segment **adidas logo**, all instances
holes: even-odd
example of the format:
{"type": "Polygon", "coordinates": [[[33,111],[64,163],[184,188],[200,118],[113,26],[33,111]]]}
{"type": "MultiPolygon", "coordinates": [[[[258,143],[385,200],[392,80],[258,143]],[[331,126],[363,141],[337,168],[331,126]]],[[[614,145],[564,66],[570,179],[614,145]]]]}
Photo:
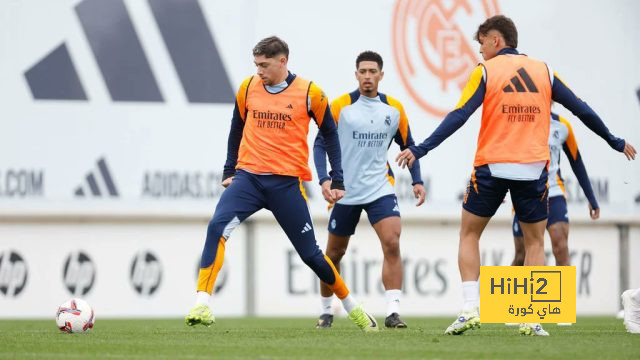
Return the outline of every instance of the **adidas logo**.
{"type": "Polygon", "coordinates": [[[293,109],[293,108],[292,104],[290,104],[285,108],[289,109],[293,109]]]}
{"type": "Polygon", "coordinates": [[[302,230],[301,233],[305,233],[312,230],[312,228],[310,224],[309,223],[305,223],[305,225],[302,230]]]}
{"type": "Polygon", "coordinates": [[[503,88],[503,92],[514,92],[514,88],[510,85],[512,84],[515,88],[515,91],[521,93],[526,92],[530,92],[537,93],[538,89],[537,88],[528,74],[524,68],[517,69],[517,75],[511,78],[510,83],[503,88]]]}
{"type": "Polygon", "coordinates": [[[77,187],[74,193],[75,197],[84,197],[89,196],[89,192],[94,197],[104,197],[102,196],[118,197],[119,195],[110,172],[107,166],[105,158],[100,158],[97,162],[97,169],[94,169],[87,174],[83,183],[77,187]]]}
{"type": "MultiPolygon", "coordinates": [[[[117,101],[150,102],[164,102],[164,98],[127,9],[123,0],[82,0],[75,7],[75,11],[112,100],[117,101]]],[[[162,0],[148,0],[149,7],[189,103],[233,103],[233,92],[228,76],[203,12],[197,0],[166,1],[162,0]]],[[[88,100],[88,95],[77,72],[67,45],[63,42],[25,72],[24,75],[34,99],[63,100],[88,100]]],[[[152,59],[159,56],[153,53],[152,59]]]]}

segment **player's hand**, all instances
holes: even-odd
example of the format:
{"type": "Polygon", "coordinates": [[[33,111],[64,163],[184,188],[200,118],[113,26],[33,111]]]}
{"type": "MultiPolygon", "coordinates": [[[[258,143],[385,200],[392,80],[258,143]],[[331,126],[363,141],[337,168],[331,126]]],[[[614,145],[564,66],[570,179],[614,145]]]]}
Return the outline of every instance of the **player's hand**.
{"type": "Polygon", "coordinates": [[[420,206],[421,205],[425,202],[426,196],[426,191],[423,185],[421,184],[415,184],[413,187],[413,192],[416,199],[418,199],[416,206],[420,206]]]}
{"type": "Polygon", "coordinates": [[[330,180],[326,180],[321,184],[322,194],[324,198],[328,203],[333,204],[334,202],[332,192],[330,188],[331,186],[332,181],[329,179],[330,180]]]}
{"type": "Polygon", "coordinates": [[[222,181],[222,185],[225,189],[226,188],[231,184],[233,180],[233,176],[232,176],[228,178],[226,178],[226,179],[222,181]]]}
{"type": "Polygon", "coordinates": [[[344,196],[345,191],[343,190],[337,189],[333,189],[332,188],[331,193],[333,200],[333,202],[336,202],[343,198],[344,196]]]}
{"type": "Polygon", "coordinates": [[[397,155],[396,160],[397,162],[399,167],[403,168],[407,167],[411,168],[413,164],[416,159],[415,155],[412,153],[410,149],[406,149],[397,155]]]}
{"type": "Polygon", "coordinates": [[[589,207],[590,216],[592,220],[596,220],[599,218],[600,214],[600,210],[599,208],[595,209],[589,203],[588,207],[589,207]]]}
{"type": "Polygon", "coordinates": [[[625,141],[625,145],[623,151],[624,155],[626,156],[628,160],[634,160],[637,153],[634,147],[629,143],[625,141]]]}

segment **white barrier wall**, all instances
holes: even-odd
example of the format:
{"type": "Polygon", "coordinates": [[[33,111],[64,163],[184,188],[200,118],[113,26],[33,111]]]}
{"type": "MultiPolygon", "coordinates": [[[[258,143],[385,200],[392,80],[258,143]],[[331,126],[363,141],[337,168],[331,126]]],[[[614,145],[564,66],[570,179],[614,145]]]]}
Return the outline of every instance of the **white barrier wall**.
{"type": "MultiPolygon", "coordinates": [[[[193,304],[196,273],[206,227],[204,219],[182,220],[174,223],[142,222],[125,222],[22,224],[0,224],[0,235],[3,240],[0,250],[0,317],[49,317],[66,298],[76,296],[86,298],[103,317],[156,317],[181,316],[193,304]]],[[[258,215],[258,221],[250,225],[255,236],[254,262],[247,261],[247,224],[240,226],[227,244],[224,265],[212,303],[216,316],[240,316],[250,314],[261,316],[314,316],[319,308],[319,290],[317,278],[302,262],[277,224],[258,215]],[[248,280],[249,271],[254,280],[248,280]]],[[[439,315],[456,313],[461,305],[461,290],[457,262],[457,221],[405,220],[401,244],[405,274],[402,312],[408,315],[439,315]]],[[[577,314],[611,314],[619,309],[619,261],[618,233],[616,227],[594,227],[577,224],[572,227],[570,245],[572,264],[577,267],[577,314]]],[[[383,314],[386,308],[380,276],[382,256],[379,243],[366,218],[362,219],[341,266],[344,279],[357,298],[376,314],[383,314]]],[[[485,232],[481,245],[482,265],[509,265],[514,254],[509,224],[499,218],[485,232]]],[[[314,225],[321,248],[326,244],[326,220],[318,219],[314,225]]],[[[637,287],[637,264],[632,263],[628,275],[637,287]]],[[[638,227],[632,228],[634,234],[631,251],[637,251],[638,227]]],[[[547,240],[548,265],[555,263],[547,240]]]]}
{"type": "MultiPolygon", "coordinates": [[[[457,313],[462,305],[462,298],[457,259],[459,225],[455,222],[444,225],[431,221],[422,224],[418,221],[410,221],[403,226],[401,245],[404,264],[404,298],[402,304],[403,313],[414,315],[436,315],[457,313]]],[[[297,257],[295,252],[283,237],[281,230],[268,224],[259,224],[258,232],[270,240],[259,243],[257,249],[259,255],[257,265],[258,273],[257,284],[258,294],[271,294],[267,297],[261,296],[257,310],[257,315],[310,315],[319,309],[319,289],[314,275],[297,257]],[[280,272],[272,267],[281,267],[280,272]]],[[[618,278],[618,233],[616,228],[574,226],[571,231],[571,262],[577,269],[577,314],[613,314],[619,309],[619,282],[610,280],[618,278]]],[[[366,218],[362,218],[361,223],[342,262],[342,269],[345,281],[355,295],[376,313],[383,314],[386,308],[381,278],[381,249],[374,231],[368,224],[366,218]]],[[[488,226],[481,243],[482,266],[510,265],[514,254],[510,227],[503,223],[488,226]]],[[[326,243],[326,222],[317,222],[315,227],[321,242],[326,243]]],[[[547,263],[553,266],[554,260],[547,238],[547,263]]]]}
{"type": "MultiPolygon", "coordinates": [[[[53,317],[60,303],[73,296],[85,298],[95,309],[99,317],[143,317],[175,316],[183,313],[194,301],[195,286],[206,226],[205,222],[201,224],[128,223],[62,224],[0,224],[0,236],[3,240],[0,249],[0,317],[53,317]]],[[[244,226],[237,229],[234,241],[228,243],[227,250],[231,255],[226,260],[217,285],[218,294],[212,304],[220,315],[236,316],[245,314],[245,255],[244,226]]]]}

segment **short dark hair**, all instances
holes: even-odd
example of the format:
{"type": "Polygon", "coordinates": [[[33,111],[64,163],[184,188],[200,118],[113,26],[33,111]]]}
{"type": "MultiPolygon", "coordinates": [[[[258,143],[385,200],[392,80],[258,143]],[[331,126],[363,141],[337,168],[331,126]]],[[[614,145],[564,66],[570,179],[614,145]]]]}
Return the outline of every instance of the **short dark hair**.
{"type": "Polygon", "coordinates": [[[283,54],[288,60],[289,52],[288,44],[276,36],[272,36],[263,39],[258,42],[253,49],[253,55],[256,56],[263,55],[268,58],[272,58],[278,55],[283,54]]]}
{"type": "Polygon", "coordinates": [[[479,36],[486,36],[490,30],[495,30],[499,32],[504,38],[507,46],[513,48],[517,48],[518,42],[518,35],[516,27],[513,21],[509,18],[503,15],[497,15],[489,18],[479,26],[477,31],[474,37],[475,40],[479,41],[479,36]]]}
{"type": "Polygon", "coordinates": [[[357,56],[356,61],[356,70],[358,67],[360,62],[365,61],[375,61],[378,65],[379,69],[382,70],[383,66],[383,60],[381,56],[377,53],[373,51],[364,51],[357,56]]]}

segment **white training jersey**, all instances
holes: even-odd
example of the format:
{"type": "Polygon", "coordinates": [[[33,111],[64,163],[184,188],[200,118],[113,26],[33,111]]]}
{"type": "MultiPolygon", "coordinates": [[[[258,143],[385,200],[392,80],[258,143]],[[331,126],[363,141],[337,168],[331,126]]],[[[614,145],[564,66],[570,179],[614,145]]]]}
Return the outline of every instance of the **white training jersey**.
{"type": "MultiPolygon", "coordinates": [[[[406,115],[400,102],[391,97],[381,93],[372,99],[361,94],[357,91],[337,97],[331,104],[331,112],[337,124],[337,128],[341,149],[341,156],[344,179],[345,195],[338,203],[348,205],[364,204],[369,203],[383,196],[394,193],[394,181],[393,173],[389,167],[387,151],[393,138],[403,148],[413,144],[406,115]]],[[[421,183],[419,165],[418,161],[410,170],[414,183],[421,183]]]]}

